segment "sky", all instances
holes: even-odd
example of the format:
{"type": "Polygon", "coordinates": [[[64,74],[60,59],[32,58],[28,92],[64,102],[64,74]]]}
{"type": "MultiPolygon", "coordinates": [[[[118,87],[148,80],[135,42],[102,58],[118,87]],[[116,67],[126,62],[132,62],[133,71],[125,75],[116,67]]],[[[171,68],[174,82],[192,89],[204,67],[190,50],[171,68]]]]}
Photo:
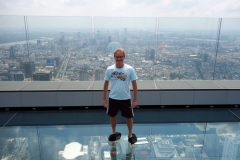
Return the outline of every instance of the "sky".
{"type": "Polygon", "coordinates": [[[109,17],[198,17],[221,18],[240,18],[240,0],[0,0],[0,15],[15,15],[38,16],[86,16],[109,17]]]}

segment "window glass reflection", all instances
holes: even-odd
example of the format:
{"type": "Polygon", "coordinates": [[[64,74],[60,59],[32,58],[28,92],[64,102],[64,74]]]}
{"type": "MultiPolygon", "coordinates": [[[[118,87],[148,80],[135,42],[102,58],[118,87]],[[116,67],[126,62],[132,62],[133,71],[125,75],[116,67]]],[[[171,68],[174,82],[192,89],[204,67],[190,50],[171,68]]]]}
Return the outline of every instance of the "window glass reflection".
{"type": "Polygon", "coordinates": [[[19,126],[17,127],[5,127],[1,129],[0,134],[0,156],[1,160],[30,160],[28,159],[40,160],[40,153],[39,149],[40,145],[39,142],[39,138],[37,135],[37,127],[33,126],[34,127],[27,127],[19,126]]]}
{"type": "Polygon", "coordinates": [[[139,141],[132,146],[128,143],[127,131],[125,125],[119,125],[118,130],[123,133],[121,139],[115,143],[110,143],[107,139],[110,129],[109,125],[91,125],[57,126],[23,127],[5,127],[0,130],[0,151],[1,160],[10,159],[22,159],[47,160],[51,159],[55,160],[65,160],[70,159],[87,160],[97,159],[95,160],[114,159],[168,159],[194,159],[198,160],[207,159],[214,159],[235,160],[239,159],[239,147],[240,143],[239,139],[240,127],[240,123],[232,122],[234,123],[197,123],[191,124],[187,123],[181,124],[174,123],[164,124],[136,124],[134,129],[139,141]]]}

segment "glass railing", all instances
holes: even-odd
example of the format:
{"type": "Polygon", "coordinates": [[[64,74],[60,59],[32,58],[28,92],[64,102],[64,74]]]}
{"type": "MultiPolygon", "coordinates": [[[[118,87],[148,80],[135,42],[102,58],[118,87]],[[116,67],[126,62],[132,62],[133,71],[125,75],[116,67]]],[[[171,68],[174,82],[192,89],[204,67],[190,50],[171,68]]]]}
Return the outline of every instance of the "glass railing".
{"type": "Polygon", "coordinates": [[[159,49],[160,49],[159,60],[160,60],[157,71],[162,71],[167,79],[174,79],[197,80],[210,80],[214,78],[212,76],[213,72],[214,60],[216,49],[217,32],[218,30],[218,19],[214,18],[163,18],[159,18],[159,32],[158,43],[160,44],[159,49]],[[208,63],[207,70],[203,70],[204,62],[208,63]]]}
{"type": "Polygon", "coordinates": [[[214,75],[214,79],[222,80],[225,79],[231,79],[238,80],[240,79],[239,75],[240,60],[239,62],[240,52],[240,46],[239,48],[240,40],[239,36],[240,34],[240,30],[238,26],[240,25],[240,20],[238,19],[222,19],[220,35],[219,40],[218,49],[218,53],[216,56],[216,61],[214,75]]]}
{"type": "Polygon", "coordinates": [[[125,49],[126,53],[125,63],[132,65],[135,69],[140,80],[239,80],[240,70],[239,54],[240,48],[239,30],[240,19],[204,18],[168,18],[150,17],[146,18],[136,17],[60,17],[28,16],[0,16],[0,81],[93,81],[103,80],[106,67],[114,63],[113,52],[117,47],[121,47],[125,49]]]}
{"type": "Polygon", "coordinates": [[[79,125],[57,126],[33,126],[5,127],[1,129],[0,136],[0,154],[1,160],[51,160],[65,160],[69,159],[80,160],[97,160],[116,159],[120,160],[141,159],[171,159],[180,160],[185,159],[200,160],[204,159],[209,160],[236,160],[240,159],[239,149],[240,143],[240,131],[239,122],[233,122],[229,123],[172,123],[150,124],[136,124],[133,131],[137,134],[138,140],[137,144],[131,145],[128,142],[126,125],[118,125],[117,130],[122,133],[121,139],[115,143],[109,143],[108,138],[110,130],[110,125],[105,124],[101,125],[79,125]]]}

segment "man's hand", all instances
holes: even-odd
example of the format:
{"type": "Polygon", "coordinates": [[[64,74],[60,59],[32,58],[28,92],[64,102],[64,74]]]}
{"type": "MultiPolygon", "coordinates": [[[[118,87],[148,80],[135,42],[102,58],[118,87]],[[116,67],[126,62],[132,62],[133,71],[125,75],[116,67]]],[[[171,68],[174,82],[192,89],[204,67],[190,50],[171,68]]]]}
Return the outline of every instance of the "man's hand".
{"type": "Polygon", "coordinates": [[[133,100],[132,103],[132,108],[135,108],[137,105],[137,100],[133,100]]]}
{"type": "Polygon", "coordinates": [[[103,99],[103,105],[106,109],[108,107],[108,103],[107,99],[103,99]]]}

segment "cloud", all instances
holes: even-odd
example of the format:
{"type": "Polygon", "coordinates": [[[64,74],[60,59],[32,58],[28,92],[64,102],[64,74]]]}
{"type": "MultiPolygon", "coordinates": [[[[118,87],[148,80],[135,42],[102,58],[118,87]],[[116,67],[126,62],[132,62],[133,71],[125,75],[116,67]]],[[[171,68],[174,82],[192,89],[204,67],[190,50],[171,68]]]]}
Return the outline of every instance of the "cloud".
{"type": "Polygon", "coordinates": [[[168,2],[164,4],[167,6],[169,6],[173,9],[180,9],[182,10],[187,9],[191,9],[191,8],[199,5],[199,1],[193,0],[175,0],[169,1],[169,0],[165,2],[168,2]]]}
{"type": "Polygon", "coordinates": [[[78,1],[80,0],[68,0],[62,3],[67,5],[74,6],[85,6],[89,3],[88,2],[84,0],[78,1]]]}
{"type": "Polygon", "coordinates": [[[240,1],[236,0],[231,0],[227,1],[221,0],[214,0],[210,1],[204,5],[202,4],[204,3],[199,3],[198,10],[199,8],[198,14],[202,14],[203,15],[199,17],[208,17],[225,18],[239,18],[240,16],[240,1]]]}
{"type": "Polygon", "coordinates": [[[240,11],[240,1],[237,1],[233,0],[231,1],[227,1],[219,3],[213,7],[213,10],[216,12],[223,12],[236,11],[236,10],[240,11]]]}
{"type": "MultiPolygon", "coordinates": [[[[240,123],[236,122],[232,122],[230,123],[224,122],[226,123],[208,123],[207,126],[206,130],[206,134],[210,134],[207,132],[211,129],[216,129],[216,134],[219,136],[228,135],[226,134],[231,135],[229,134],[234,135],[235,135],[239,133],[240,132],[239,127],[240,129],[240,123]]],[[[196,123],[195,126],[204,132],[205,130],[205,129],[201,123],[196,123]]]]}
{"type": "Polygon", "coordinates": [[[146,0],[127,0],[127,3],[130,5],[144,4],[145,5],[155,5],[161,1],[157,0],[150,0],[152,1],[146,0]]]}
{"type": "Polygon", "coordinates": [[[30,0],[0,0],[0,15],[28,15],[51,16],[96,16],[119,17],[217,17],[240,18],[240,0],[227,0],[229,1],[221,0],[157,0],[100,0],[102,1],[94,0],[30,0]]]}

